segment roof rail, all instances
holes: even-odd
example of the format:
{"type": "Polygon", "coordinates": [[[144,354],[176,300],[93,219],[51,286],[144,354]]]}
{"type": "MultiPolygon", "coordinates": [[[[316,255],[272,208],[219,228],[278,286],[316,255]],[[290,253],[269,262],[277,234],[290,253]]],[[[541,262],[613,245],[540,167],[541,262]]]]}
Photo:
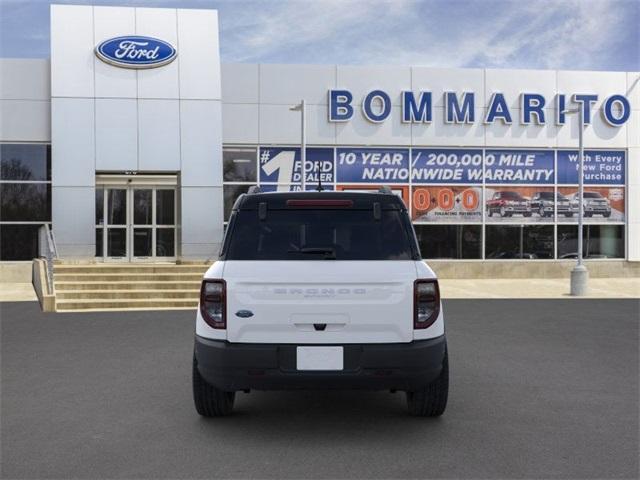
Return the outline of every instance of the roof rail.
{"type": "Polygon", "coordinates": [[[255,185],[253,186],[252,186],[248,189],[247,194],[256,194],[261,193],[261,190],[259,186],[255,185]]]}
{"type": "Polygon", "coordinates": [[[393,194],[393,193],[389,186],[384,185],[379,188],[378,192],[384,194],[393,194]]]}

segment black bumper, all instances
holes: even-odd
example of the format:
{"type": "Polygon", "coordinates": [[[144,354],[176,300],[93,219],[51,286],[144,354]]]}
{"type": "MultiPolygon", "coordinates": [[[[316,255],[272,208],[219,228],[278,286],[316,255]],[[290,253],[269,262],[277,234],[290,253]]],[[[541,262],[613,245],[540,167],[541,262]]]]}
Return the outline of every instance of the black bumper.
{"type": "Polygon", "coordinates": [[[196,336],[195,353],[198,371],[207,382],[221,390],[232,391],[253,389],[260,390],[318,389],[419,390],[437,378],[441,371],[446,347],[445,335],[436,338],[401,344],[344,344],[344,369],[340,371],[297,371],[296,366],[296,345],[286,344],[236,344],[223,341],[206,339],[196,336]]]}

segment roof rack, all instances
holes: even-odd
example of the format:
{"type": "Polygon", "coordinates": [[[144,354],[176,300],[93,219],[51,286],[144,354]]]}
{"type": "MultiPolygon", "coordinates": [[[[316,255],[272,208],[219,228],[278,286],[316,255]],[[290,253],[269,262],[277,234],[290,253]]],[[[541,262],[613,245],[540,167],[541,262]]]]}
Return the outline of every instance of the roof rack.
{"type": "Polygon", "coordinates": [[[378,192],[384,194],[393,194],[393,193],[389,186],[384,185],[379,188],[378,192]]]}
{"type": "Polygon", "coordinates": [[[261,193],[261,190],[259,186],[255,185],[253,186],[252,186],[248,189],[247,194],[256,194],[261,193]]]}

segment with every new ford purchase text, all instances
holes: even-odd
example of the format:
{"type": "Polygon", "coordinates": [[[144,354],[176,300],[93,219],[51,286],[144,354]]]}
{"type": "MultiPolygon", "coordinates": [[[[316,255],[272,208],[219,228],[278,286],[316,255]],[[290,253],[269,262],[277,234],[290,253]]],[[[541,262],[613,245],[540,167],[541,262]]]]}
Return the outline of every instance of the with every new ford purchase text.
{"type": "Polygon", "coordinates": [[[401,199],[385,187],[377,193],[323,192],[262,193],[255,187],[247,194],[241,195],[234,205],[218,261],[205,273],[197,316],[193,368],[193,391],[196,410],[203,416],[219,416],[231,413],[236,391],[296,389],[353,389],[405,391],[411,415],[439,417],[445,410],[448,392],[448,358],[443,315],[437,278],[432,270],[423,262],[407,210],[401,199]]]}

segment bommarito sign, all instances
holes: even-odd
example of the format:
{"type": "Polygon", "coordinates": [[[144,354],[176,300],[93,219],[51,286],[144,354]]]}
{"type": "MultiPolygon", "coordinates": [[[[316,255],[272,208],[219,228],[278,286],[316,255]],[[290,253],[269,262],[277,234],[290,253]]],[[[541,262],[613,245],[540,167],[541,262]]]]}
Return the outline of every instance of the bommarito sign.
{"type": "MultiPolygon", "coordinates": [[[[498,120],[506,124],[512,124],[514,119],[504,94],[499,92],[493,93],[487,106],[485,118],[480,119],[476,113],[475,92],[465,92],[461,94],[446,91],[443,95],[444,105],[443,114],[445,123],[454,124],[467,124],[482,121],[486,124],[492,124],[498,120]]],[[[401,94],[401,119],[403,123],[430,123],[433,119],[433,92],[423,91],[416,93],[404,90],[401,94]]],[[[371,122],[378,123],[384,122],[390,115],[392,103],[390,95],[382,90],[372,90],[363,97],[360,107],[362,115],[371,122]]],[[[518,121],[524,125],[534,124],[543,125],[549,121],[545,111],[547,100],[543,95],[536,93],[520,93],[520,117],[518,121]]],[[[356,109],[352,92],[345,89],[330,89],[328,93],[329,113],[329,122],[347,122],[352,119],[356,109]]],[[[606,98],[601,109],[604,120],[613,127],[618,127],[627,122],[631,113],[630,102],[623,94],[614,94],[606,98]]],[[[599,96],[595,94],[583,94],[577,93],[570,96],[571,102],[583,108],[585,126],[591,123],[591,111],[594,103],[598,101],[599,96]]],[[[555,99],[555,124],[564,125],[566,121],[567,100],[568,94],[556,94],[555,99]]]]}

